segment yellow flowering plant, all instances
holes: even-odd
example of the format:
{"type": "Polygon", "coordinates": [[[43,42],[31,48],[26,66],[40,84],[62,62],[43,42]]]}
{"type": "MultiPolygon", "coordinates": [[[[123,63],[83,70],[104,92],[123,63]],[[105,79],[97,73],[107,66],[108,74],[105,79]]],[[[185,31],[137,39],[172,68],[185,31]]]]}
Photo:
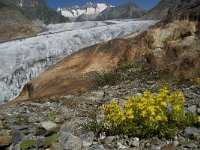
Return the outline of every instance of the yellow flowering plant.
{"type": "Polygon", "coordinates": [[[148,91],[144,92],[141,96],[136,97],[132,96],[127,97],[127,102],[121,106],[114,101],[108,104],[103,106],[101,110],[105,117],[101,120],[101,124],[108,134],[126,135],[144,137],[158,135],[162,137],[172,137],[175,135],[176,129],[185,127],[189,125],[196,124],[200,119],[196,115],[191,113],[185,114],[183,107],[185,103],[185,99],[183,93],[179,92],[175,92],[171,93],[166,87],[159,90],[158,94],[153,94],[148,91]]]}
{"type": "Polygon", "coordinates": [[[194,81],[198,84],[200,85],[200,78],[195,78],[194,81]]]}

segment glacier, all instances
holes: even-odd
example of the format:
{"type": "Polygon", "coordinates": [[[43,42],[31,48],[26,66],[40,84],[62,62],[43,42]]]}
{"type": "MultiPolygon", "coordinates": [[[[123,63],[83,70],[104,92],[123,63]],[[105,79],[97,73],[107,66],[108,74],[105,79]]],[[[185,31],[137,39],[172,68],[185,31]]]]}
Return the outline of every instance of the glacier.
{"type": "Polygon", "coordinates": [[[13,99],[19,94],[25,84],[32,79],[44,71],[50,66],[54,64],[63,58],[77,51],[82,48],[90,46],[94,44],[125,36],[126,35],[138,30],[145,29],[151,25],[155,24],[155,21],[143,21],[125,20],[121,21],[119,20],[117,21],[97,21],[75,22],[59,24],[49,25],[47,26],[45,31],[41,33],[34,37],[1,43],[0,48],[0,103],[4,103],[13,99]]]}

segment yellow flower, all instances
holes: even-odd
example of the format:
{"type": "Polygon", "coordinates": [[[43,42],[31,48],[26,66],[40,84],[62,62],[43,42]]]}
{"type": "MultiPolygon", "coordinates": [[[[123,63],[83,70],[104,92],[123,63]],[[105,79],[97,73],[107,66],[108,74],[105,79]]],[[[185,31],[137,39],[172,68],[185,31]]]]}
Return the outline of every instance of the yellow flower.
{"type": "Polygon", "coordinates": [[[144,109],[141,113],[141,116],[144,117],[148,114],[147,113],[144,109]]]}
{"type": "Polygon", "coordinates": [[[160,103],[162,107],[163,106],[166,107],[167,105],[167,103],[166,102],[162,102],[160,103]]]}
{"type": "Polygon", "coordinates": [[[138,107],[140,110],[144,109],[144,104],[140,103],[138,103],[138,107]]]}
{"type": "Polygon", "coordinates": [[[197,119],[198,123],[200,123],[200,117],[199,115],[197,119]]]}
{"type": "Polygon", "coordinates": [[[158,121],[167,121],[167,117],[166,116],[162,116],[158,115],[158,117],[157,115],[155,119],[158,121]]]}
{"type": "MultiPolygon", "coordinates": [[[[176,92],[170,93],[168,89],[166,88],[162,88],[157,95],[154,95],[148,91],[143,93],[141,96],[137,97],[132,96],[128,97],[127,98],[127,102],[123,105],[121,105],[115,102],[112,102],[102,107],[103,114],[105,115],[105,119],[102,122],[102,126],[107,129],[111,131],[114,130],[119,129],[119,131],[129,133],[134,128],[130,127],[132,125],[136,127],[143,128],[150,128],[148,129],[157,132],[155,133],[160,132],[159,130],[163,128],[163,124],[166,123],[168,124],[173,123],[178,124],[188,118],[185,116],[183,108],[185,101],[184,95],[180,92],[176,92]],[[174,119],[172,123],[171,120],[168,120],[168,117],[173,117],[174,119]],[[169,115],[173,115],[174,116],[169,116],[169,115]],[[107,124],[105,123],[108,122],[107,124]]],[[[197,118],[199,123],[200,125],[200,116],[197,118]]]]}
{"type": "Polygon", "coordinates": [[[154,116],[155,114],[155,110],[154,106],[149,106],[147,109],[149,110],[150,114],[154,116]]]}
{"type": "Polygon", "coordinates": [[[181,110],[181,109],[180,105],[174,105],[173,108],[176,112],[180,112],[181,110]]]}
{"type": "Polygon", "coordinates": [[[196,79],[193,80],[198,84],[200,84],[200,78],[196,78],[196,79]]]}
{"type": "Polygon", "coordinates": [[[160,121],[162,120],[162,117],[159,115],[158,116],[157,115],[155,119],[157,120],[160,121]]]}
{"type": "Polygon", "coordinates": [[[128,109],[130,110],[126,110],[125,114],[126,112],[126,117],[129,119],[133,119],[134,118],[133,111],[132,109],[128,109]]]}

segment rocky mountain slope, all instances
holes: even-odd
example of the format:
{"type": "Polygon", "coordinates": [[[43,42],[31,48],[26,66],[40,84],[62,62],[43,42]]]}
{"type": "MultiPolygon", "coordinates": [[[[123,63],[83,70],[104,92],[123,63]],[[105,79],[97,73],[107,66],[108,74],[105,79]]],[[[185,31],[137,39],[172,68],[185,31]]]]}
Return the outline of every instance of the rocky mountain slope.
{"type": "Polygon", "coordinates": [[[112,150],[131,149],[154,150],[156,149],[171,150],[177,149],[198,150],[200,146],[199,140],[200,136],[200,130],[196,127],[187,127],[182,131],[178,131],[177,135],[172,139],[160,138],[156,136],[152,138],[144,138],[124,136],[111,136],[98,133],[98,128],[96,132],[90,130],[97,127],[98,123],[94,122],[93,126],[88,130],[88,123],[93,119],[101,120],[101,116],[99,109],[105,104],[115,101],[126,102],[127,95],[138,95],[145,90],[150,90],[155,93],[160,84],[165,84],[173,86],[174,90],[183,91],[187,100],[187,105],[183,108],[187,111],[199,113],[200,115],[199,94],[200,85],[191,82],[190,84],[176,83],[172,79],[170,74],[165,74],[162,72],[158,72],[153,69],[147,64],[142,64],[138,63],[130,67],[119,69],[115,75],[120,75],[120,77],[125,79],[120,82],[118,76],[118,81],[116,85],[107,84],[103,87],[95,89],[91,91],[79,91],[78,93],[70,95],[47,98],[39,99],[32,101],[16,103],[13,100],[13,103],[3,107],[0,105],[1,110],[0,113],[0,148],[8,147],[11,149],[30,148],[41,149],[50,148],[50,150],[62,150],[66,149],[73,150],[112,150]]]}
{"type": "Polygon", "coordinates": [[[45,1],[43,0],[0,0],[10,6],[15,7],[26,17],[31,20],[35,20],[38,19],[42,21],[46,24],[55,23],[59,23],[68,21],[69,20],[65,17],[64,17],[52,9],[48,7],[45,1]]]}
{"type": "Polygon", "coordinates": [[[35,36],[38,33],[42,31],[44,27],[44,23],[48,24],[51,23],[65,22],[69,20],[68,19],[62,16],[55,11],[49,8],[44,1],[39,0],[35,1],[25,0],[0,0],[0,19],[1,17],[0,24],[0,42],[7,41],[12,39],[23,38],[31,36],[35,36]]]}
{"type": "Polygon", "coordinates": [[[163,18],[163,17],[167,15],[171,7],[176,7],[176,5],[178,1],[179,0],[161,0],[157,5],[145,14],[145,15],[141,17],[142,19],[159,20],[163,18]]]}
{"type": "Polygon", "coordinates": [[[140,7],[133,3],[129,3],[127,4],[122,5],[115,7],[110,7],[101,12],[96,18],[95,20],[103,20],[120,19],[127,19],[138,18],[144,15],[145,13],[145,11],[139,8],[140,7]]]}
{"type": "Polygon", "coordinates": [[[22,92],[17,99],[25,99],[42,97],[46,97],[53,95],[71,93],[90,88],[93,81],[83,76],[86,74],[95,71],[102,72],[106,72],[111,70],[116,67],[118,62],[122,59],[134,61],[134,62],[138,61],[145,60],[157,69],[168,69],[172,75],[180,79],[185,78],[189,78],[199,76],[200,60],[199,47],[199,14],[200,4],[198,0],[192,1],[180,1],[179,5],[162,21],[139,35],[135,37],[134,36],[128,39],[116,39],[102,44],[98,44],[81,50],[67,57],[28,83],[24,88],[22,92]],[[174,11],[177,12],[175,16],[173,15],[174,11]],[[186,11],[187,13],[182,13],[186,11]]]}
{"type": "Polygon", "coordinates": [[[77,6],[69,8],[58,8],[57,11],[61,13],[64,16],[69,18],[73,21],[81,21],[94,20],[98,14],[102,12],[104,10],[109,7],[110,7],[112,6],[102,3],[90,3],[92,2],[88,3],[85,6],[81,7],[77,6]]]}
{"type": "Polygon", "coordinates": [[[11,39],[19,38],[23,37],[32,36],[41,31],[42,29],[40,25],[35,25],[29,20],[16,8],[4,3],[0,1],[0,38],[0,42],[11,39]]]}
{"type": "Polygon", "coordinates": [[[9,100],[13,98],[18,95],[21,90],[26,83],[42,72],[47,68],[66,56],[82,48],[101,42],[109,40],[129,34],[136,30],[144,29],[153,24],[153,21],[112,21],[107,22],[76,22],[61,24],[51,25],[47,26],[46,32],[43,32],[34,37],[21,40],[17,40],[0,44],[0,54],[4,57],[0,57],[0,91],[1,89],[0,97],[0,101],[9,100]]]}

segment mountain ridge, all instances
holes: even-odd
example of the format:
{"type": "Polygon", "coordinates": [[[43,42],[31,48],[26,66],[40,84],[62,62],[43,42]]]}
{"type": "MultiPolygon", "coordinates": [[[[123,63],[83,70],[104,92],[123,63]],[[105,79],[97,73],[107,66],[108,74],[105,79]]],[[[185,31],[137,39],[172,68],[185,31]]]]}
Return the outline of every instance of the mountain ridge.
{"type": "Polygon", "coordinates": [[[78,18],[78,21],[82,21],[81,20],[85,21],[88,19],[84,19],[84,17],[83,16],[87,17],[88,18],[90,19],[88,20],[93,20],[98,14],[108,7],[112,7],[112,6],[105,3],[92,3],[90,2],[85,5],[81,7],[82,6],[73,6],[69,8],[59,8],[56,10],[62,14],[62,15],[67,17],[71,19],[72,21],[76,21],[78,18]],[[92,18],[89,17],[93,16],[92,17],[92,18]],[[81,19],[82,17],[83,19],[81,19]]]}
{"type": "Polygon", "coordinates": [[[161,0],[159,3],[150,10],[143,16],[142,15],[141,19],[158,20],[159,20],[166,16],[171,8],[172,7],[174,7],[178,2],[178,0],[161,0]]]}
{"type": "Polygon", "coordinates": [[[68,19],[62,16],[58,13],[49,7],[48,6],[44,0],[0,0],[4,3],[9,5],[10,6],[14,7],[19,10],[22,14],[30,20],[34,20],[38,19],[42,21],[46,24],[55,23],[59,23],[68,21],[68,19]]]}
{"type": "Polygon", "coordinates": [[[129,4],[125,4],[115,7],[111,7],[106,9],[99,14],[95,20],[104,20],[121,19],[129,19],[138,18],[144,15],[146,11],[141,9],[137,4],[133,3],[127,3],[129,4]]]}
{"type": "Polygon", "coordinates": [[[62,16],[55,11],[49,8],[43,0],[0,0],[0,42],[3,42],[11,40],[16,39],[24,38],[34,36],[38,33],[40,32],[44,29],[45,25],[44,23],[48,24],[51,23],[55,23],[68,21],[68,19],[62,16]]]}
{"type": "Polygon", "coordinates": [[[99,21],[117,19],[131,19],[138,18],[145,14],[146,11],[142,10],[137,4],[133,3],[123,4],[119,6],[114,7],[114,6],[103,3],[89,3],[82,7],[77,6],[69,8],[58,8],[58,10],[57,11],[61,13],[63,15],[67,17],[71,18],[72,21],[88,21],[92,20],[99,21]],[[89,14],[88,11],[88,10],[89,10],[89,14]],[[101,5],[103,6],[100,6],[101,5]]]}

